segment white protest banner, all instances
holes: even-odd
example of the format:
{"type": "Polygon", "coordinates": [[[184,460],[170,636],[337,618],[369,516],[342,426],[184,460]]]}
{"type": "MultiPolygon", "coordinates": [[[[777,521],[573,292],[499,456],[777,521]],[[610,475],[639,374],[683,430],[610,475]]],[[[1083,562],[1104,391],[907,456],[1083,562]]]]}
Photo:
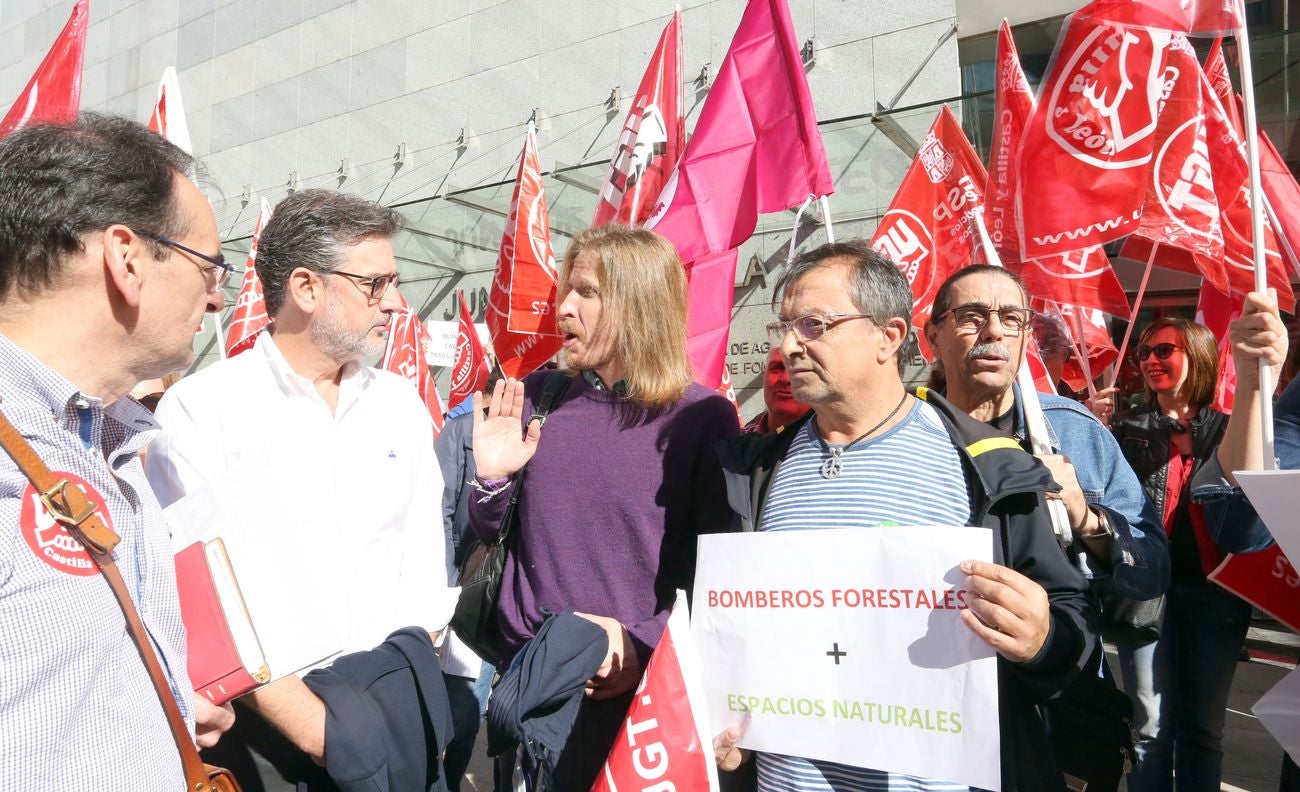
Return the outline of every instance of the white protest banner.
{"type": "Polygon", "coordinates": [[[1293,670],[1259,700],[1252,709],[1260,722],[1294,761],[1300,762],[1300,670],[1293,670]]]}
{"type": "Polygon", "coordinates": [[[959,563],[965,559],[992,560],[992,533],[967,527],[892,527],[701,535],[693,601],[692,633],[700,651],[711,723],[718,729],[750,720],[740,744],[746,748],[824,760],[1000,790],[1000,765],[996,654],[959,619],[968,595],[959,563]]]}
{"type": "Polygon", "coordinates": [[[1234,474],[1261,519],[1288,559],[1300,559],[1300,521],[1295,508],[1295,494],[1300,488],[1300,470],[1274,470],[1270,471],[1239,471],[1234,474]]]}
{"type": "Polygon", "coordinates": [[[455,345],[459,323],[455,321],[439,321],[435,320],[426,322],[425,326],[430,338],[426,354],[427,365],[439,367],[453,366],[455,354],[455,345]]]}

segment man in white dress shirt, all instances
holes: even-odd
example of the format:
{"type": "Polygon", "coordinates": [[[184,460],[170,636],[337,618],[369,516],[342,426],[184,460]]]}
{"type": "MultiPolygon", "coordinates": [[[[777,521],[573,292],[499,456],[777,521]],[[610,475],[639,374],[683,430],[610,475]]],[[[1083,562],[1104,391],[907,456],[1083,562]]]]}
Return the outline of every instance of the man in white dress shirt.
{"type": "MultiPolygon", "coordinates": [[[[271,521],[265,530],[295,531],[294,544],[331,550],[316,577],[332,582],[329,608],[334,608],[344,651],[366,650],[380,644],[393,629],[414,625],[436,634],[444,629],[454,606],[456,590],[447,588],[440,502],[443,484],[434,452],[430,415],[409,381],[363,364],[383,351],[390,314],[399,306],[395,260],[390,239],[403,224],[399,213],[361,198],[327,190],[298,191],[278,205],[260,240],[257,263],[271,325],[250,350],[183,379],[166,393],[156,412],[165,434],[149,448],[147,474],[163,506],[210,485],[239,493],[239,482],[256,482],[280,492],[296,519],[271,521]]],[[[323,763],[326,705],[293,675],[251,693],[249,723],[265,720],[315,763],[323,763]]],[[[301,754],[267,756],[287,775],[283,762],[302,763],[301,754]]]]}

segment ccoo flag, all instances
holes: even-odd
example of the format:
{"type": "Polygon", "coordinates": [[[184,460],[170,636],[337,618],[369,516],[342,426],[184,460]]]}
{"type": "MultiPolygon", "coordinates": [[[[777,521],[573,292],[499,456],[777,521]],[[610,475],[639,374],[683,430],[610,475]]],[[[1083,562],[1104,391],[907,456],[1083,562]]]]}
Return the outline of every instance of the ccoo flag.
{"type": "Polygon", "coordinates": [[[592,226],[614,222],[633,225],[642,224],[650,214],[685,145],[685,118],[681,95],[683,82],[681,12],[676,10],[662,34],[627,115],[607,177],[600,190],[592,226]]]}
{"type": "Polygon", "coordinates": [[[23,91],[0,123],[0,138],[26,126],[44,123],[71,123],[77,116],[80,97],[86,35],[89,19],[89,0],[77,0],[68,21],[23,91]]]}
{"type": "Polygon", "coordinates": [[[799,204],[809,195],[826,196],[834,189],[786,0],[750,0],[701,110],[696,127],[678,165],[665,186],[646,225],[667,237],[676,247],[688,270],[690,323],[687,350],[698,381],[713,389],[720,385],[733,304],[736,248],[753,234],[759,213],[781,211],[799,204]]]}
{"type": "Polygon", "coordinates": [[[560,350],[562,339],[555,324],[557,268],[550,241],[550,229],[542,175],[537,155],[534,123],[530,121],[528,127],[509,214],[507,218],[486,313],[486,319],[500,367],[508,377],[521,378],[538,368],[560,350]]]}
{"type": "Polygon", "coordinates": [[[260,236],[271,217],[272,210],[266,198],[262,196],[260,213],[251,238],[249,252],[240,288],[230,319],[230,325],[225,344],[226,357],[232,357],[252,347],[257,337],[269,324],[262,286],[255,267],[260,236]]]}
{"type": "Polygon", "coordinates": [[[460,402],[485,388],[489,378],[489,371],[484,350],[474,325],[472,315],[461,291],[457,291],[459,306],[459,319],[449,393],[448,409],[456,407],[460,402]]]}

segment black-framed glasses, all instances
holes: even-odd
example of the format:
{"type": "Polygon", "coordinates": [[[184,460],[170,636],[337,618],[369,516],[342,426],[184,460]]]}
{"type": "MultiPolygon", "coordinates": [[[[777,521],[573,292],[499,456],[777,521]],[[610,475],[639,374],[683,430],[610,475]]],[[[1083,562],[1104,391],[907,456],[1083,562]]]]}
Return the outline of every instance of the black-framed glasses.
{"type": "Polygon", "coordinates": [[[866,314],[835,313],[804,315],[788,321],[779,321],[770,323],[765,327],[771,344],[780,345],[788,333],[792,331],[800,342],[808,342],[817,340],[836,325],[848,320],[862,318],[871,318],[866,314]]]}
{"type": "Polygon", "coordinates": [[[979,303],[971,303],[956,306],[933,317],[932,321],[938,322],[945,316],[951,314],[955,328],[961,333],[977,333],[984,329],[992,315],[996,314],[1004,331],[1011,335],[1018,335],[1030,327],[1036,312],[1029,308],[1019,307],[1004,307],[996,309],[979,303]]]}
{"type": "Polygon", "coordinates": [[[1182,348],[1175,344],[1170,342],[1164,342],[1153,345],[1147,344],[1140,344],[1134,351],[1134,361],[1139,364],[1146,360],[1150,355],[1154,354],[1157,359],[1161,361],[1168,360],[1172,355],[1174,351],[1182,348]]]}
{"type": "Polygon", "coordinates": [[[235,267],[227,262],[221,257],[213,257],[188,247],[161,235],[143,231],[136,231],[136,233],[171,248],[178,250],[207,262],[211,266],[205,267],[196,264],[204,274],[207,281],[207,292],[212,293],[217,293],[229,283],[235,271],[235,267]]]}
{"type": "Polygon", "coordinates": [[[369,300],[377,301],[382,298],[390,286],[398,286],[400,279],[399,273],[394,273],[376,276],[362,275],[333,269],[320,271],[325,274],[333,274],[347,277],[366,295],[368,289],[369,300]]]}

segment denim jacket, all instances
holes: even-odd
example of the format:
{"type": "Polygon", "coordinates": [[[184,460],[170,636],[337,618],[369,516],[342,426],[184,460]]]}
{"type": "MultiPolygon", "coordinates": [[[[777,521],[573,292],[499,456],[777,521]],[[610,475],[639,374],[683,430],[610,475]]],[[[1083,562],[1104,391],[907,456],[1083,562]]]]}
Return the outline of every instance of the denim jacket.
{"type": "MultiPolygon", "coordinates": [[[[1211,538],[1223,551],[1234,553],[1254,552],[1268,547],[1273,541],[1241,489],[1230,484],[1218,461],[1217,450],[1227,424],[1227,416],[1211,408],[1203,408],[1190,422],[1193,440],[1193,456],[1196,461],[1190,493],[1193,501],[1202,506],[1204,519],[1211,538]]],[[[1116,419],[1113,430],[1123,449],[1125,457],[1143,479],[1143,483],[1159,514],[1163,514],[1163,506],[1172,432],[1153,405],[1145,405],[1116,419]]]]}
{"type": "MultiPolygon", "coordinates": [[[[1124,458],[1114,437],[1081,403],[1062,396],[1039,394],[1040,403],[1047,421],[1050,445],[1071,461],[1088,504],[1105,509],[1115,532],[1106,569],[1094,563],[1088,565],[1094,583],[1099,589],[1132,599],[1151,599],[1165,592],[1170,580],[1170,559],[1166,538],[1156,510],[1145,494],[1139,480],[1124,458]]],[[[1095,556],[1087,555],[1084,541],[1076,540],[1070,549],[1070,556],[1091,561],[1095,556]]],[[[1019,428],[1024,426],[1019,386],[1015,385],[1019,428]]],[[[1017,441],[1024,441],[1022,428],[1017,431],[1017,441]]]]}

